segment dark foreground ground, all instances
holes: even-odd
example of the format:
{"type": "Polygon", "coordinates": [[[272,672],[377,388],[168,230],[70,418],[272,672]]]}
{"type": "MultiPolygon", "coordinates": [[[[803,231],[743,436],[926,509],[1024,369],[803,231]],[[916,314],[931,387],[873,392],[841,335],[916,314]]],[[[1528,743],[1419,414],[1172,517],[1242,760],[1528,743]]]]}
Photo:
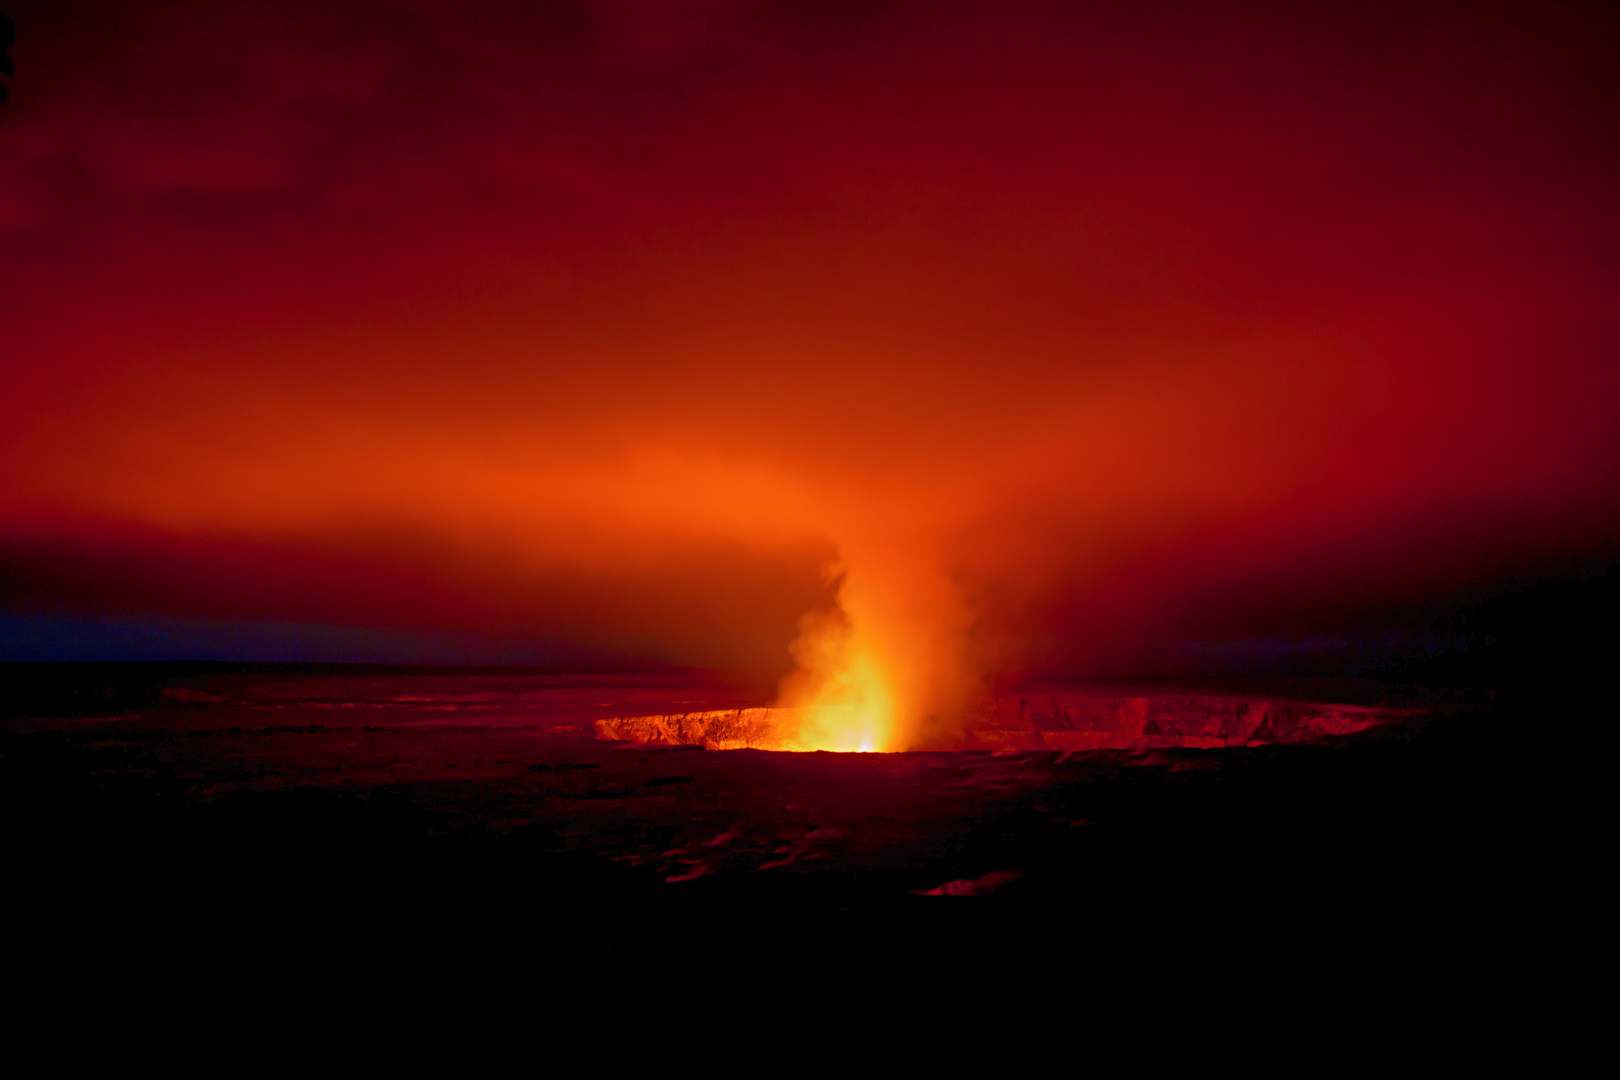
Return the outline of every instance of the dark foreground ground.
{"type": "Polygon", "coordinates": [[[602,715],[761,704],[765,687],[706,675],[18,666],[6,670],[11,714],[0,735],[8,967],[14,984],[138,987],[181,976],[199,986],[265,985],[290,972],[308,985],[488,986],[491,979],[625,991],[705,973],[862,976],[898,993],[957,994],[950,980],[996,972],[997,996],[1031,994],[1048,977],[1099,986],[1131,971],[1171,1008],[1189,972],[1224,982],[1259,971],[1285,980],[1374,981],[1385,995],[1449,994],[1533,957],[1538,939],[1518,932],[1524,876],[1538,874],[1527,772],[1503,773],[1504,725],[1523,722],[1454,698],[1434,701],[1434,717],[1313,745],[1076,753],[792,754],[625,746],[591,739],[589,721],[602,715]]]}

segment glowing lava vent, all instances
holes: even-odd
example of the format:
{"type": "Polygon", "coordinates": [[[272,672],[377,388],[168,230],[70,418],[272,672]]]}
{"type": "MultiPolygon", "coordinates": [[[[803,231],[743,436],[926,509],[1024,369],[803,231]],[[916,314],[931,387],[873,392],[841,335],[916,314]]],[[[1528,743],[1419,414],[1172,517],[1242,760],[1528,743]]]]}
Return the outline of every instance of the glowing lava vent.
{"type": "MultiPolygon", "coordinates": [[[[1068,691],[1039,695],[1003,696],[974,712],[962,729],[942,743],[889,749],[970,750],[1006,752],[1205,748],[1320,742],[1423,716],[1420,712],[1361,706],[1268,700],[1210,694],[1155,692],[1068,691]]],[[[859,725],[830,728],[814,708],[754,708],[734,710],[610,718],[594,722],[597,738],[650,744],[701,745],[711,749],[753,749],[786,751],[871,749],[850,742],[859,725]]]]}

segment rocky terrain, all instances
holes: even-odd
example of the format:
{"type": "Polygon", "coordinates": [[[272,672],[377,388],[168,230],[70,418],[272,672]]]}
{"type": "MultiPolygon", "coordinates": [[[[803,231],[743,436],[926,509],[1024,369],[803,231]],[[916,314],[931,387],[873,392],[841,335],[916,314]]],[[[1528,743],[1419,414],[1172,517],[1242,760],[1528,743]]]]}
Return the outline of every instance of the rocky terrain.
{"type": "Polygon", "coordinates": [[[0,775],[14,968],[38,979],[149,979],[157,971],[329,973],[338,982],[365,974],[402,986],[561,970],[588,983],[719,965],[766,965],[781,978],[801,966],[877,964],[889,973],[1036,962],[1144,973],[1184,961],[1188,941],[1233,963],[1373,964],[1390,960],[1450,967],[1470,962],[1474,910],[1519,825],[1499,815],[1491,716],[1476,710],[1309,704],[1285,693],[1062,689],[1004,695],[958,750],[893,754],[774,753],[757,749],[704,750],[756,738],[770,686],[697,673],[472,673],[267,669],[191,672],[91,670],[17,674],[8,701],[28,704],[0,722],[0,775]]]}

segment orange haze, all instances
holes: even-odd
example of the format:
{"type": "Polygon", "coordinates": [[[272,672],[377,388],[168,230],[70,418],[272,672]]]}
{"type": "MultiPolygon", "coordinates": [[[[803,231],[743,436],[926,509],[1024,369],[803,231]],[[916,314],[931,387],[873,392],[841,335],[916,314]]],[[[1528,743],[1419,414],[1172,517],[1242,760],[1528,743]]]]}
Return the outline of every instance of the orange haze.
{"type": "Polygon", "coordinates": [[[1059,4],[743,4],[306,4],[18,5],[11,101],[0,108],[0,598],[11,612],[155,612],[465,631],[565,643],[593,656],[802,668],[784,697],[820,710],[826,744],[923,745],[999,671],[1120,667],[1179,635],[1313,635],[1613,551],[1620,437],[1620,136],[1613,9],[1548,4],[1333,6],[1132,5],[1088,16],[1059,4]]]}

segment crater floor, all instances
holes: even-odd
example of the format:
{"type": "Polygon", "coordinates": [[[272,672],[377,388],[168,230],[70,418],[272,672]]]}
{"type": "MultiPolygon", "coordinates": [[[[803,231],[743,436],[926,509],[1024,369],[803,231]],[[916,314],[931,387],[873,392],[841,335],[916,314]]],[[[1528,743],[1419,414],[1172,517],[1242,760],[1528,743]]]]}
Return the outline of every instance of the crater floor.
{"type": "Polygon", "coordinates": [[[763,951],[815,963],[854,947],[872,955],[998,955],[1011,941],[1038,938],[1055,948],[1120,950],[1176,940],[1268,941],[1346,950],[1397,939],[1451,964],[1464,938],[1445,917],[1493,863],[1480,824],[1496,798],[1483,765],[1492,718],[1444,703],[1322,704],[1240,688],[1056,690],[1004,694],[954,749],[893,755],[709,751],[666,719],[761,709],[768,687],[700,673],[481,673],[267,669],[166,673],[87,670],[68,689],[11,684],[12,715],[0,725],[13,910],[29,932],[21,954],[54,969],[64,955],[127,972],[186,961],[230,965],[335,964],[409,973],[549,961],[600,974],[600,958],[754,958],[763,951]],[[624,717],[659,717],[673,737],[635,739],[624,717]]]}

